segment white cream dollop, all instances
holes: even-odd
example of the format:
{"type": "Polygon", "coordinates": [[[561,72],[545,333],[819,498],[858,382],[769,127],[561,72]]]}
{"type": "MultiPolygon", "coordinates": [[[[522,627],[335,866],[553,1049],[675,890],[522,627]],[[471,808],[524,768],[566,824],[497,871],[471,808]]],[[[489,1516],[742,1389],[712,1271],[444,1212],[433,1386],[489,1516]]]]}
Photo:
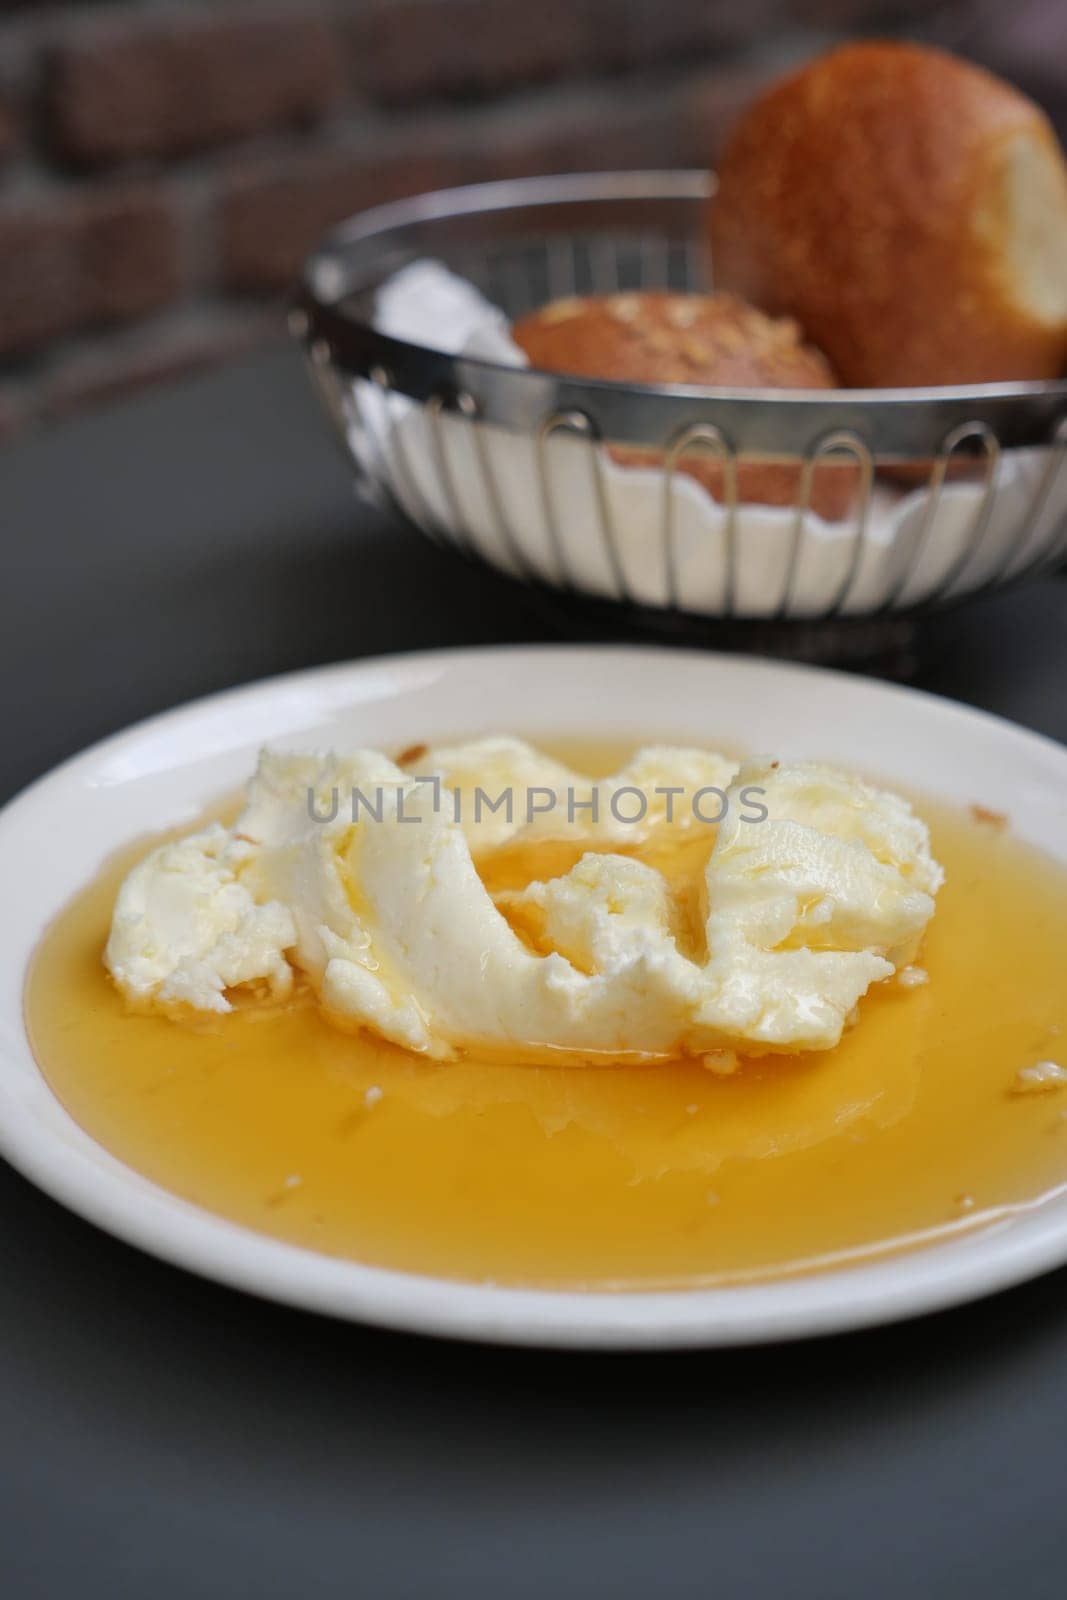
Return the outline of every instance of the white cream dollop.
{"type": "Polygon", "coordinates": [[[616,777],[595,784],[517,740],[490,739],[426,752],[413,775],[369,749],[344,756],[262,756],[237,823],[156,851],[129,876],[120,894],[106,960],[121,988],[139,998],[225,1010],[226,989],[261,978],[283,993],[290,962],[305,972],[331,1018],[437,1058],[470,1048],[548,1058],[563,1052],[612,1056],[829,1048],[869,986],[914,960],[941,878],[924,826],[903,800],[827,767],[735,762],[707,752],[656,747],[639,752],[616,777]],[[725,794],[725,815],[702,877],[705,949],[683,948],[676,894],[655,867],[617,851],[661,829],[689,830],[720,809],[718,801],[694,807],[695,792],[725,794]],[[565,838],[589,848],[568,872],[492,899],[474,859],[507,845],[565,838]],[[472,802],[476,790],[513,790],[513,807],[476,815],[472,802]],[[523,803],[529,788],[555,798],[530,812],[523,803]],[[611,800],[633,790],[621,812],[611,800]]]}
{"type": "Polygon", "coordinates": [[[507,843],[526,844],[549,839],[589,840],[603,847],[608,842],[635,845],[666,824],[687,830],[715,817],[721,794],[733,779],[739,763],[716,753],[687,747],[653,746],[640,748],[615,775],[595,782],[515,737],[493,737],[453,746],[431,747],[415,764],[419,774],[436,780],[457,798],[453,809],[476,855],[507,843]]]}
{"type": "Polygon", "coordinates": [[[703,1013],[726,1033],[753,1044],[818,1049],[835,1045],[851,1011],[870,986],[914,960],[944,874],[931,856],[927,828],[902,799],[826,766],[751,762],[742,767],[735,787],[759,791],[768,816],[758,823],[745,823],[738,807],[731,807],[718,833],[706,875],[709,1002],[703,1013]]]}
{"type": "Polygon", "coordinates": [[[121,988],[133,1000],[188,1006],[200,1010],[224,1012],[230,1009],[226,991],[265,981],[275,996],[284,997],[292,984],[292,970],[284,954],[297,940],[292,913],[276,899],[259,903],[237,876],[248,854],[223,826],[216,824],[200,832],[154,849],[124,880],[115,908],[104,960],[121,988]]]}

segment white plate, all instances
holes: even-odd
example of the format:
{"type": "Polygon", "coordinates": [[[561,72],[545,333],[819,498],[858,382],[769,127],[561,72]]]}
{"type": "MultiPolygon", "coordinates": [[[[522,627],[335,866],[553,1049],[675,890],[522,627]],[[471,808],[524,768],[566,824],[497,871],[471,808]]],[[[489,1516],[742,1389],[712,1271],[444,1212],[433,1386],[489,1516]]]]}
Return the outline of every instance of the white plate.
{"type": "Polygon", "coordinates": [[[208,699],[141,724],[79,756],[32,787],[0,813],[0,870],[5,912],[0,935],[0,1149],[14,1166],[62,1203],[126,1241],[219,1281],[296,1305],[396,1328],[520,1344],[636,1348],[766,1341],[879,1323],[973,1299],[1067,1261],[1067,1195],[1050,1199],[1010,1222],[875,1263],[769,1284],[710,1290],[619,1294],[520,1290],[462,1284],[361,1266],[289,1246],[228,1223],[163,1191],[119,1163],[76,1125],[52,1095],[31,1055],[23,1023],[22,994],[27,962],[45,925],[113,850],[139,835],[193,819],[204,803],[242,782],[263,742],[289,748],[385,745],[505,730],[528,736],[644,736],[770,751],[785,757],[829,759],[960,803],[977,802],[1009,812],[1020,835],[1067,862],[1067,749],[994,718],[922,694],[829,672],[748,659],[661,650],[548,648],[471,651],[400,656],[296,674],[208,699]]]}

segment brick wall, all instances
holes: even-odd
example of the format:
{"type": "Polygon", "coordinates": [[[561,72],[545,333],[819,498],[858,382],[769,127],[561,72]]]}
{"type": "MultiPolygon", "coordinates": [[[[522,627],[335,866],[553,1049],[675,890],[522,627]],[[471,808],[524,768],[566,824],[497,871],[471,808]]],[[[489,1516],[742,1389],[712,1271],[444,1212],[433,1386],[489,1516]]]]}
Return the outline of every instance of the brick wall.
{"type": "Polygon", "coordinates": [[[227,0],[206,4],[130,0],[74,6],[0,0],[0,437],[279,336],[283,295],[315,237],[346,213],[424,188],[542,170],[710,164],[726,127],[753,89],[785,64],[849,32],[888,28],[933,37],[1004,68],[1047,102],[1062,122],[1067,105],[1067,31],[1062,0],[1024,0],[1008,9],[975,0],[503,0],[321,0],[304,5],[227,0]]]}

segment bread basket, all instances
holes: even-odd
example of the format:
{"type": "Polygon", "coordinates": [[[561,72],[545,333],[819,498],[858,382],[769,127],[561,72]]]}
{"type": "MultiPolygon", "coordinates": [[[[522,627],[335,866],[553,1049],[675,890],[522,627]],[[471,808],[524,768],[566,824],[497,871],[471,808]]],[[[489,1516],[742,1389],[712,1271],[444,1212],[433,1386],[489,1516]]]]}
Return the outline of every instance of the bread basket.
{"type": "Polygon", "coordinates": [[[526,179],[430,194],[363,213],[333,232],[308,260],[290,321],[365,490],[446,547],[495,566],[569,608],[578,605],[619,632],[637,628],[812,657],[875,655],[897,645],[920,614],[1038,575],[1059,562],[1067,547],[1067,382],[998,383],[964,388],[790,392],[624,384],[566,377],[397,337],[375,325],[376,296],[401,268],[418,261],[441,262],[513,319],[555,297],[654,288],[706,290],[713,281],[706,243],[706,212],[715,181],[705,172],[632,173],[526,179]],[[755,506],[737,501],[737,463],[754,458],[797,465],[797,500],[792,507],[755,506]],[[826,461],[853,462],[857,487],[852,512],[842,523],[826,523],[809,509],[813,472],[826,461]],[[708,452],[721,463],[723,498],[714,501],[681,467],[690,452],[708,452]],[[649,468],[618,466],[608,444],[659,452],[649,468]]]}

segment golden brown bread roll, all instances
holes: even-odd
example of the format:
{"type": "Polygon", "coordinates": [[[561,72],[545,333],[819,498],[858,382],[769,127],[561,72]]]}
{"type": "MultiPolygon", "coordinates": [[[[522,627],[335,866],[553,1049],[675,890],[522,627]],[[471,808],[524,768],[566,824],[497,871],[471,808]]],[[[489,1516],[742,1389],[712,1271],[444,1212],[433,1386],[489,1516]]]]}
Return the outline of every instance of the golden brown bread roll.
{"type": "Polygon", "coordinates": [[[849,386],[931,385],[1055,377],[1067,362],[1067,167],[1048,120],[1028,98],[991,75],[940,51],[911,44],[872,42],[839,47],[773,86],[742,117],[723,154],[710,220],[715,281],[774,313],[794,315],[849,386]]]}
{"type": "MultiPolygon", "coordinates": [[[[517,322],[511,335],[534,367],[580,376],[624,382],[703,385],[736,388],[833,389],[836,385],[832,370],[820,352],[802,342],[795,322],[770,318],[731,294],[702,295],[646,291],[557,301],[517,322]]],[[[736,470],[739,501],[791,506],[797,499],[801,468],[796,464],[741,459],[736,470]]],[[[832,461],[819,464],[813,475],[811,505],[821,516],[836,520],[847,513],[857,479],[855,466],[832,461]]],[[[711,455],[692,452],[682,458],[679,469],[699,481],[718,501],[726,498],[723,464],[711,455]]],[[[661,451],[614,445],[611,456],[624,465],[653,465],[663,460],[661,451]]]]}

